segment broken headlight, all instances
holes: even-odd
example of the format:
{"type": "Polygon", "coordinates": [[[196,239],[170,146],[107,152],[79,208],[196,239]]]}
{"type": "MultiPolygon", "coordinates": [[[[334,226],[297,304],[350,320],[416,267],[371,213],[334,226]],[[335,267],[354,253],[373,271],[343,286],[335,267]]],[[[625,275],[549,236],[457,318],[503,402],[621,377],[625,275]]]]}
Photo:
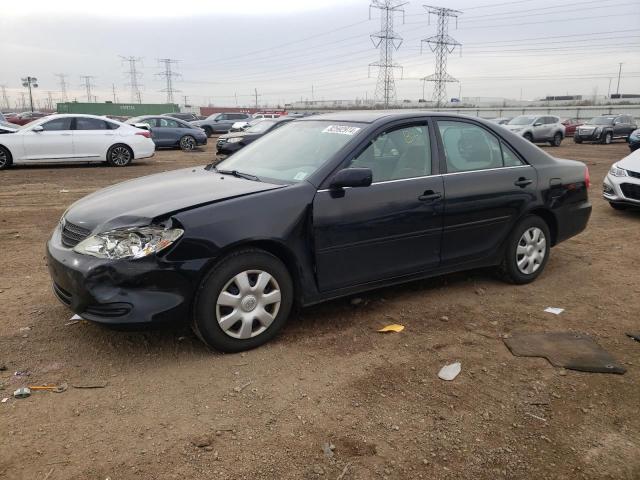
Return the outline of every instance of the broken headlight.
{"type": "Polygon", "coordinates": [[[159,252],[172,244],[182,236],[184,231],[178,228],[168,229],[158,226],[151,226],[147,227],[131,228],[114,230],[94,235],[84,240],[74,247],[75,252],[106,259],[138,259],[159,252]]]}

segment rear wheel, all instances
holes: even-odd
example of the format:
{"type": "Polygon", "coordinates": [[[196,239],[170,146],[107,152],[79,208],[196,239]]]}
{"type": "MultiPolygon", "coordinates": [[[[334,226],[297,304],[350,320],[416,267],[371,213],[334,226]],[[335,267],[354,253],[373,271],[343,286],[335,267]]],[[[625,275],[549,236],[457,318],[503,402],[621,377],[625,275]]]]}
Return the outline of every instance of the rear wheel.
{"type": "Polygon", "coordinates": [[[533,142],[533,137],[531,133],[525,133],[523,136],[524,138],[530,142],[533,142]]]}
{"type": "Polygon", "coordinates": [[[179,143],[180,147],[183,151],[192,151],[196,148],[197,144],[195,138],[189,135],[187,135],[181,138],[179,143]]]}
{"type": "Polygon", "coordinates": [[[125,145],[119,144],[111,147],[107,154],[107,163],[112,166],[119,167],[123,167],[128,166],[131,162],[133,158],[133,153],[129,147],[125,145]]]}
{"type": "Polygon", "coordinates": [[[507,247],[501,268],[506,279],[516,284],[525,284],[534,281],[543,271],[549,258],[551,237],[548,225],[543,219],[535,215],[529,215],[521,220],[512,231],[507,241],[507,247]]]}
{"type": "Polygon", "coordinates": [[[603,138],[602,143],[605,144],[611,144],[613,139],[613,137],[612,132],[606,132],[603,138]]]}
{"type": "Polygon", "coordinates": [[[293,304],[293,285],[291,277],[286,267],[279,259],[265,251],[257,249],[245,249],[233,253],[216,265],[200,287],[195,301],[192,325],[194,332],[210,347],[225,352],[238,352],[260,346],[275,337],[287,320],[293,304]]]}
{"type": "Polygon", "coordinates": [[[209,126],[205,126],[204,129],[205,132],[207,137],[211,137],[213,135],[213,131],[211,127],[209,126]]]}
{"type": "Polygon", "coordinates": [[[12,164],[12,158],[10,152],[4,147],[0,147],[0,170],[6,169],[9,168],[12,164]]]}
{"type": "Polygon", "coordinates": [[[561,133],[559,132],[557,132],[554,136],[552,140],[552,141],[549,142],[551,146],[558,147],[560,146],[563,138],[561,133]]]}
{"type": "Polygon", "coordinates": [[[572,137],[574,138],[574,142],[577,144],[581,144],[582,143],[582,139],[577,136],[572,137]]]}

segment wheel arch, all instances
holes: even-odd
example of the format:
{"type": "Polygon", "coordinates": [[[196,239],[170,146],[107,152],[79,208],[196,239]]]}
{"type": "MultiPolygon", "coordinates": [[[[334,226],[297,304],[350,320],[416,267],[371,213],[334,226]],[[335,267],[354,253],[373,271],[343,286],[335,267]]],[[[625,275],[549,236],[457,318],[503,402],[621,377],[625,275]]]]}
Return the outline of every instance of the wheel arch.
{"type": "Polygon", "coordinates": [[[549,228],[551,235],[551,246],[555,246],[557,244],[558,232],[558,226],[557,219],[553,213],[549,210],[545,208],[535,208],[527,212],[528,215],[535,215],[543,219],[549,228]]]}
{"type": "Polygon", "coordinates": [[[132,161],[136,159],[135,152],[135,151],[132,146],[126,143],[122,142],[116,142],[108,147],[105,153],[105,160],[108,160],[108,158],[110,151],[114,148],[118,146],[123,146],[127,148],[130,152],[132,157],[131,159],[132,161]]]}

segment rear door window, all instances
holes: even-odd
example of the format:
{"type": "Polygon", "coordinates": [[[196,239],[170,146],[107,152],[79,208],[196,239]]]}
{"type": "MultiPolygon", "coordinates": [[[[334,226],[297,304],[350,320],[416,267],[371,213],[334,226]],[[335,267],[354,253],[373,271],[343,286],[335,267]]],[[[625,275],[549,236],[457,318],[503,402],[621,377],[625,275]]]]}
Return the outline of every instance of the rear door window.
{"type": "Polygon", "coordinates": [[[76,125],[75,130],[106,130],[107,126],[105,121],[97,119],[84,117],[76,117],[76,125]]]}

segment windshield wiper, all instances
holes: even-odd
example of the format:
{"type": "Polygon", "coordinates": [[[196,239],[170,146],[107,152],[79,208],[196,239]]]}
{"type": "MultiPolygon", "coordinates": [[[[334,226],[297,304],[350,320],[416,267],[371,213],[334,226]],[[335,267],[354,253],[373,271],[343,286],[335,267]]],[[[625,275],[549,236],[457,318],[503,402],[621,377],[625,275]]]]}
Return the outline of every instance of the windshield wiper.
{"type": "Polygon", "coordinates": [[[254,181],[261,181],[260,178],[254,175],[242,172],[240,172],[237,170],[221,170],[214,167],[215,171],[221,174],[224,174],[231,175],[236,177],[254,181]]]}

